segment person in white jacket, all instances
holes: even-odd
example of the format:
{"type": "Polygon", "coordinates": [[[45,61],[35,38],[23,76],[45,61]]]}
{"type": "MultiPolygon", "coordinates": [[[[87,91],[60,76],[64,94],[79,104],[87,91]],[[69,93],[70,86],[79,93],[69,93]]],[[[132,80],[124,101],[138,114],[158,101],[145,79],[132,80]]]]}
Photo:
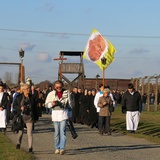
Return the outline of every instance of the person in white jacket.
{"type": "Polygon", "coordinates": [[[99,98],[103,96],[103,92],[102,92],[104,88],[103,84],[100,84],[99,86],[99,90],[96,94],[94,100],[94,105],[96,108],[98,116],[98,121],[97,119],[98,123],[98,129],[99,127],[99,115],[100,107],[98,107],[98,104],[99,98]]]}
{"type": "Polygon", "coordinates": [[[57,80],[54,84],[54,90],[50,92],[47,96],[45,103],[45,106],[48,108],[52,108],[52,119],[54,126],[55,131],[54,135],[55,153],[56,154],[61,154],[61,155],[65,154],[66,136],[66,126],[67,120],[69,117],[69,108],[71,108],[70,93],[66,90],[63,89],[63,82],[59,80],[57,80]]]}
{"type": "Polygon", "coordinates": [[[96,94],[94,100],[94,104],[96,108],[98,114],[100,110],[100,107],[98,107],[98,102],[100,97],[103,96],[103,92],[102,92],[104,88],[103,85],[104,84],[100,84],[99,86],[99,90],[96,94]]]}

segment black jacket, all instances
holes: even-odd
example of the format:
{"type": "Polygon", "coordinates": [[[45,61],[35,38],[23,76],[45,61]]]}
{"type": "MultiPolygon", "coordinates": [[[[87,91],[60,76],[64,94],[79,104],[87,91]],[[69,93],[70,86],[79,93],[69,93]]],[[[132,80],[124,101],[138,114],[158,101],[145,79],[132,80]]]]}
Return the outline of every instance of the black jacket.
{"type": "MultiPolygon", "coordinates": [[[[24,95],[23,94],[19,94],[19,96],[18,94],[13,104],[13,108],[17,111],[17,114],[20,114],[21,112],[21,108],[22,104],[21,103],[24,95]]],[[[36,122],[38,119],[38,115],[37,111],[36,107],[37,109],[36,103],[32,96],[33,95],[29,95],[31,108],[32,113],[33,117],[33,118],[36,122]]]]}
{"type": "Polygon", "coordinates": [[[133,95],[128,92],[130,91],[126,91],[123,96],[122,101],[122,112],[125,113],[127,111],[137,111],[141,112],[142,108],[142,104],[141,97],[140,93],[136,91],[135,90],[133,95]]]}
{"type": "Polygon", "coordinates": [[[1,103],[1,107],[4,109],[6,109],[9,101],[9,94],[4,92],[2,98],[1,103]]]}

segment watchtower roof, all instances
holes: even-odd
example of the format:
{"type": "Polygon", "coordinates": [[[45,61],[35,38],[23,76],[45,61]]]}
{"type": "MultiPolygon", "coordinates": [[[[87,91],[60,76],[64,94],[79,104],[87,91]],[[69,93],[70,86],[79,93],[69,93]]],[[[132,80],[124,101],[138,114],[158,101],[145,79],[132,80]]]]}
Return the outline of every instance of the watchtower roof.
{"type": "Polygon", "coordinates": [[[60,54],[62,56],[82,56],[83,55],[83,51],[60,51],[59,55],[60,54]]]}

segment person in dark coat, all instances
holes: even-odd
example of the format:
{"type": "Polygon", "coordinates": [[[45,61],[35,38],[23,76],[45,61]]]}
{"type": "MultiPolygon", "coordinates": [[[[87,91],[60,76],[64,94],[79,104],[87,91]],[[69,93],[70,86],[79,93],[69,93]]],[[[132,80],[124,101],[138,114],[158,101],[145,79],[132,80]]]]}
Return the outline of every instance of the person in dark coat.
{"type": "Polygon", "coordinates": [[[5,92],[3,92],[3,84],[0,84],[0,127],[1,131],[5,134],[7,125],[7,117],[6,116],[8,104],[9,98],[9,94],[5,92]]]}
{"type": "MultiPolygon", "coordinates": [[[[35,112],[39,113],[38,101],[39,95],[38,96],[38,91],[36,90],[34,85],[32,85],[30,91],[30,93],[34,102],[35,107],[34,105],[34,107],[37,111],[35,112]]],[[[38,116],[36,120],[38,120],[39,117],[38,116]]]]}
{"type": "Polygon", "coordinates": [[[79,95],[78,90],[76,86],[71,93],[71,97],[72,109],[72,120],[74,123],[78,123],[79,121],[79,110],[80,106],[79,101],[80,95],[79,97],[80,93],[79,95]]]}
{"type": "Polygon", "coordinates": [[[42,112],[44,107],[44,103],[45,101],[44,100],[43,93],[41,92],[39,87],[36,88],[38,89],[36,89],[38,93],[37,107],[38,109],[38,117],[42,117],[42,112]]]}
{"type": "Polygon", "coordinates": [[[119,90],[117,90],[115,94],[116,99],[115,97],[117,104],[121,104],[122,96],[119,90]]]}
{"type": "Polygon", "coordinates": [[[81,124],[85,124],[90,125],[90,123],[88,119],[88,112],[87,111],[89,103],[88,102],[88,91],[89,90],[85,89],[83,94],[81,95],[79,100],[80,106],[80,122],[81,124]]]}
{"type": "Polygon", "coordinates": [[[145,111],[145,107],[147,100],[147,94],[145,92],[142,96],[142,111],[145,111]]]}
{"type": "Polygon", "coordinates": [[[22,117],[21,123],[18,134],[18,139],[16,147],[16,149],[20,149],[21,144],[24,131],[24,124],[26,124],[27,128],[28,141],[29,153],[33,153],[33,138],[32,134],[34,121],[38,120],[37,119],[37,115],[36,111],[37,111],[35,106],[35,102],[30,93],[30,89],[28,84],[24,84],[22,85],[21,86],[22,94],[19,94],[16,98],[13,104],[13,108],[16,110],[18,115],[22,117]]]}
{"type": "Polygon", "coordinates": [[[157,103],[159,106],[160,102],[160,91],[158,89],[157,99],[157,103]]]}
{"type": "Polygon", "coordinates": [[[11,92],[9,88],[7,88],[3,91],[6,93],[7,93],[7,98],[8,98],[7,102],[6,113],[6,119],[8,125],[10,123],[11,109],[12,97],[11,92]]]}
{"type": "Polygon", "coordinates": [[[89,103],[88,108],[89,120],[91,124],[91,128],[96,127],[97,127],[98,123],[98,116],[95,105],[94,104],[94,100],[96,93],[96,89],[93,88],[91,91],[91,95],[89,97],[89,103]]]}
{"type": "MultiPolygon", "coordinates": [[[[49,88],[45,88],[44,92],[43,90],[43,95],[44,101],[45,101],[48,95],[52,90],[52,89],[51,85],[49,88]]],[[[46,114],[51,114],[51,112],[52,110],[48,108],[45,108],[46,112],[45,110],[46,114]]]]}
{"type": "Polygon", "coordinates": [[[140,118],[140,114],[142,110],[142,105],[141,96],[139,92],[137,91],[135,91],[134,87],[135,86],[131,83],[128,84],[128,89],[124,94],[122,100],[122,113],[126,113],[126,127],[127,131],[131,133],[135,133],[136,129],[137,130],[140,118]]]}

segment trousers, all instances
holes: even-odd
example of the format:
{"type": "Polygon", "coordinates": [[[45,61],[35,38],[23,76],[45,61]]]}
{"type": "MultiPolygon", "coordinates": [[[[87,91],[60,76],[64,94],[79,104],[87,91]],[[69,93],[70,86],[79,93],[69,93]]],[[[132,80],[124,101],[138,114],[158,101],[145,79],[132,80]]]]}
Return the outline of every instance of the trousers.
{"type": "MultiPolygon", "coordinates": [[[[32,147],[33,143],[33,136],[32,132],[33,128],[33,123],[32,122],[30,123],[26,123],[27,130],[28,144],[28,148],[32,148],[33,146],[32,147]]],[[[18,135],[18,142],[16,143],[21,144],[24,131],[24,127],[22,130],[19,130],[18,135]]]]}
{"type": "Polygon", "coordinates": [[[140,118],[140,112],[138,111],[127,111],[126,114],[126,129],[128,130],[132,130],[133,131],[137,130],[140,118]]]}
{"type": "Polygon", "coordinates": [[[66,141],[66,124],[67,120],[64,120],[59,122],[55,121],[53,122],[54,124],[54,130],[55,128],[54,136],[54,140],[55,148],[59,150],[63,150],[65,149],[66,141]]]}

